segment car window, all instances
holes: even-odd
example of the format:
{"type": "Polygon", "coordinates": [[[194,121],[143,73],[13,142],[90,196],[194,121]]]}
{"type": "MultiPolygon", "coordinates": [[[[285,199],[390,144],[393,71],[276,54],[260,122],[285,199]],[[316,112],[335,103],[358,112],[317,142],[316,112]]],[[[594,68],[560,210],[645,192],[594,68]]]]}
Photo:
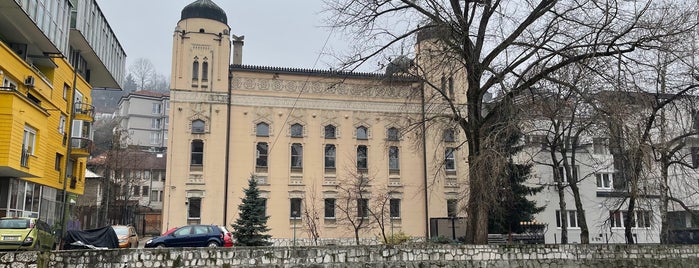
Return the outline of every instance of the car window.
{"type": "Polygon", "coordinates": [[[0,229],[24,229],[29,228],[29,220],[25,219],[0,219],[0,229]]]}
{"type": "Polygon", "coordinates": [[[198,226],[194,227],[194,234],[204,234],[209,233],[207,226],[198,226]]]}
{"type": "Polygon", "coordinates": [[[182,227],[174,232],[175,235],[178,236],[189,235],[191,232],[191,227],[182,227]]]}
{"type": "Polygon", "coordinates": [[[119,236],[128,235],[128,231],[127,228],[123,227],[113,227],[114,230],[117,236],[119,236]]]}

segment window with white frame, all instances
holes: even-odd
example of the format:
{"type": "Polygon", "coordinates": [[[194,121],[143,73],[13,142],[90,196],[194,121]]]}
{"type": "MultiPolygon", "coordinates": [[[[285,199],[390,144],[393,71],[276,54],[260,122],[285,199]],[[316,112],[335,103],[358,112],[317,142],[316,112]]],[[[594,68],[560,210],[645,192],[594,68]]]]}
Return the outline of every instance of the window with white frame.
{"type": "Polygon", "coordinates": [[[399,219],[401,216],[401,207],[400,202],[401,204],[401,199],[391,198],[389,201],[389,207],[390,217],[393,219],[399,219]]]}
{"type": "Polygon", "coordinates": [[[356,158],[357,168],[361,170],[364,170],[368,168],[368,161],[367,163],[368,155],[368,149],[366,145],[360,145],[358,146],[357,147],[357,153],[356,158]]]}
{"type": "Polygon", "coordinates": [[[324,168],[335,168],[336,152],[336,146],[332,144],[326,144],[325,147],[324,168]]]}
{"type": "Polygon", "coordinates": [[[205,121],[198,119],[191,121],[191,132],[196,134],[200,134],[205,132],[205,121]]]}
{"type": "Polygon", "coordinates": [[[561,228],[562,224],[562,220],[564,216],[566,221],[566,226],[569,228],[578,228],[579,226],[577,216],[577,212],[574,210],[568,210],[563,213],[562,214],[560,210],[556,210],[556,223],[558,228],[561,228]]]}
{"type": "Polygon", "coordinates": [[[399,148],[395,146],[390,146],[389,149],[388,157],[389,163],[389,170],[396,171],[400,169],[399,160],[399,148]]]}
{"type": "Polygon", "coordinates": [[[456,167],[455,168],[455,163],[454,148],[448,147],[445,150],[445,161],[444,159],[445,165],[445,169],[448,171],[455,171],[456,167]]]}
{"type": "Polygon", "coordinates": [[[302,144],[298,143],[293,143],[291,146],[291,166],[292,168],[296,168],[298,169],[303,167],[303,148],[302,144]]]}
{"type": "Polygon", "coordinates": [[[3,79],[2,90],[16,90],[17,88],[17,83],[14,81],[6,77],[3,79]]]}
{"type": "Polygon", "coordinates": [[[152,128],[155,129],[161,129],[162,119],[160,118],[153,118],[152,121],[152,128]]]}
{"type": "MultiPolygon", "coordinates": [[[[558,169],[559,179],[560,177],[565,184],[571,180],[568,176],[564,166],[559,166],[558,169]]],[[[576,182],[579,178],[578,173],[579,175],[578,170],[579,170],[578,165],[572,165],[571,167],[570,165],[572,175],[576,182]]],[[[556,177],[554,177],[555,181],[556,177]]]]}
{"type": "MultiPolygon", "coordinates": [[[[650,228],[652,221],[652,212],[645,210],[635,210],[631,219],[631,228],[650,228]]],[[[625,220],[628,214],[628,211],[610,211],[610,219],[609,221],[612,228],[626,228],[625,220]]]]}
{"type": "Polygon", "coordinates": [[[614,190],[613,173],[601,172],[600,172],[599,173],[595,173],[597,188],[599,190],[614,190]]]}
{"type": "Polygon", "coordinates": [[[66,125],[67,119],[66,115],[61,114],[60,117],[59,125],[58,127],[58,131],[60,134],[64,134],[65,132],[66,125]]]}
{"type": "Polygon", "coordinates": [[[155,145],[160,144],[160,133],[158,132],[151,132],[150,135],[150,144],[155,145]]]}
{"type": "Polygon", "coordinates": [[[23,149],[26,153],[30,155],[34,155],[35,151],[36,137],[36,133],[37,133],[35,129],[27,125],[25,125],[23,141],[23,149]]]}
{"type": "Polygon", "coordinates": [[[195,197],[190,197],[187,201],[187,207],[188,205],[187,212],[187,224],[199,224],[201,221],[201,206],[202,202],[201,198],[195,197]]]}
{"type": "Polygon", "coordinates": [[[162,104],[158,103],[153,103],[152,106],[152,114],[161,114],[162,112],[162,104]]]}

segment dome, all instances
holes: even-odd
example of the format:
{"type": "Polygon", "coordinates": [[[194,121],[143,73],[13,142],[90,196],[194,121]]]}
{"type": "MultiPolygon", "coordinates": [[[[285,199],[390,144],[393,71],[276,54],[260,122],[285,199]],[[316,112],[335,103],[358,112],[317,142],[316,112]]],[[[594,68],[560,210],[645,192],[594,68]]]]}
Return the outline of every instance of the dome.
{"type": "Polygon", "coordinates": [[[392,75],[400,73],[408,73],[410,69],[414,64],[413,60],[403,54],[390,62],[386,67],[386,75],[392,75]]]}
{"type": "Polygon", "coordinates": [[[194,2],[184,7],[184,8],[181,12],[181,20],[192,18],[202,18],[214,20],[227,24],[227,16],[224,10],[210,0],[198,0],[194,2]]]}

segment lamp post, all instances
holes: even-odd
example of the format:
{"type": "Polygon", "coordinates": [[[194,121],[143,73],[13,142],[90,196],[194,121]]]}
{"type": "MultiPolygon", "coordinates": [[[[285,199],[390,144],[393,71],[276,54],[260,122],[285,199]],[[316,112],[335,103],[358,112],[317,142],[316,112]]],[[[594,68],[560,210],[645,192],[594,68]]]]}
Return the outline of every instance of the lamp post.
{"type": "Polygon", "coordinates": [[[293,238],[292,243],[295,248],[296,245],[296,220],[298,215],[298,211],[294,210],[292,212],[293,230],[293,238]]]}

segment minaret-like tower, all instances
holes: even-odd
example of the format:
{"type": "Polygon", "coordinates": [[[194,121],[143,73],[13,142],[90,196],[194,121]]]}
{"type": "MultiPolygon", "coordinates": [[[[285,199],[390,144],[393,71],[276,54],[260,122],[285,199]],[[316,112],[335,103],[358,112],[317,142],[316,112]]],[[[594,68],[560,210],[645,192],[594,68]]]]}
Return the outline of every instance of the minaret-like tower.
{"type": "Polygon", "coordinates": [[[183,8],[181,16],[173,35],[171,84],[168,132],[168,158],[163,207],[163,230],[188,224],[207,223],[224,224],[225,205],[220,201],[225,194],[226,178],[226,154],[229,117],[229,68],[231,53],[231,37],[226,14],[222,9],[210,0],[198,0],[183,8]]]}

